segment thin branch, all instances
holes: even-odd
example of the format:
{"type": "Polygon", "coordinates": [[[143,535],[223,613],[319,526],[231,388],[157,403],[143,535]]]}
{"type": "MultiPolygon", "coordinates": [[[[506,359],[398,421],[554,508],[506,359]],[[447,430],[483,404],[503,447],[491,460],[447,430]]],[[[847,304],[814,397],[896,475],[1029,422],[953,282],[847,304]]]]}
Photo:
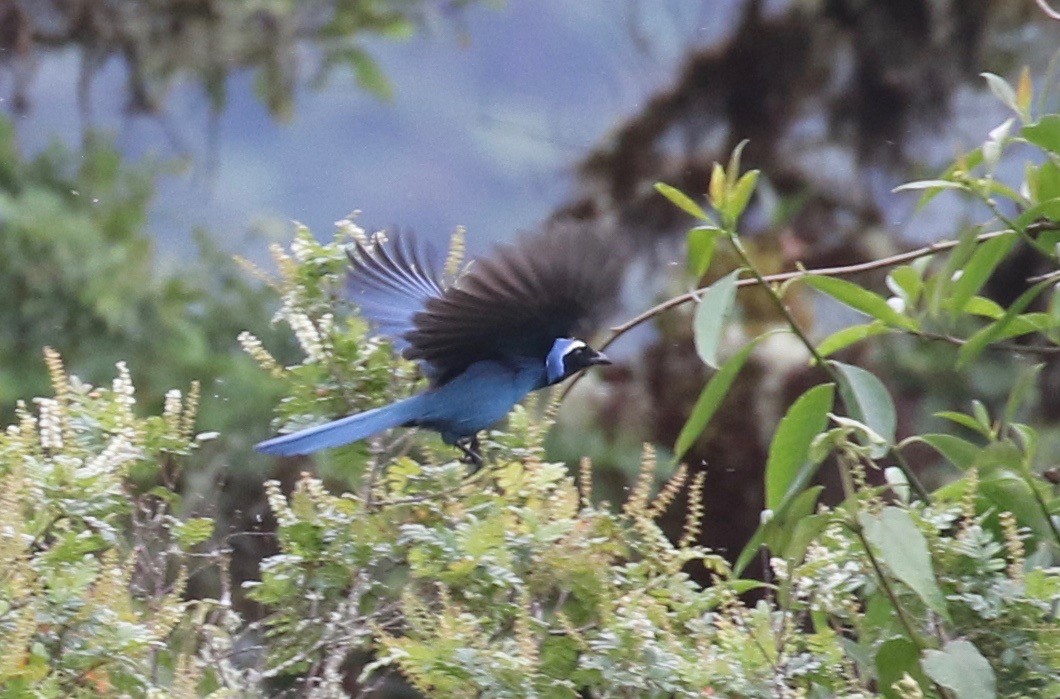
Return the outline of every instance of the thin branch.
{"type": "Polygon", "coordinates": [[[1049,18],[1056,20],[1060,20],[1060,11],[1055,10],[1048,4],[1047,0],[1036,0],[1039,7],[1049,18]]]}
{"type": "MultiPolygon", "coordinates": [[[[1006,342],[990,344],[988,349],[1010,352],[1031,354],[1050,355],[1060,353],[1060,346],[1028,345],[1006,342]]],[[[968,342],[964,339],[948,335],[924,331],[917,331],[910,333],[924,339],[946,342],[956,346],[962,346],[968,342]]]]}
{"type": "MultiPolygon", "coordinates": [[[[761,281],[768,284],[782,283],[809,275],[838,277],[849,276],[869,271],[888,268],[923,257],[950,250],[959,244],[959,240],[946,240],[892,256],[857,264],[806,270],[800,270],[763,276],[761,281]]],[[[601,346],[601,350],[605,349],[621,336],[635,327],[670,309],[698,299],[708,287],[702,287],[687,293],[676,296],[651,308],[628,321],[612,328],[612,336],[601,346]]],[[[977,245],[1010,232],[1006,229],[982,234],[975,238],[977,245]]],[[[756,286],[760,283],[757,279],[750,278],[737,281],[737,288],[756,286]]]]}

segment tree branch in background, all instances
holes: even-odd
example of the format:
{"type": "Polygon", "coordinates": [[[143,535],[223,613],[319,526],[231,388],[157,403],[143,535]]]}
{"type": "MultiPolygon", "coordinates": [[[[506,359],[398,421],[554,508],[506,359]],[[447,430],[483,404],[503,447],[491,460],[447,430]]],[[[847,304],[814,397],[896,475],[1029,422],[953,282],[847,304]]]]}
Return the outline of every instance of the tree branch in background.
{"type": "Polygon", "coordinates": [[[1048,4],[1047,0],[1036,0],[1039,7],[1049,18],[1056,20],[1060,20],[1060,11],[1055,10],[1048,4]]]}
{"type": "MultiPolygon", "coordinates": [[[[949,250],[957,246],[960,240],[946,240],[887,257],[856,264],[807,270],[801,270],[762,276],[762,282],[770,284],[784,282],[810,275],[837,277],[850,276],[864,272],[893,267],[920,258],[949,250]]],[[[601,350],[605,349],[625,333],[637,326],[668,310],[697,299],[704,293],[706,286],[667,300],[649,309],[626,322],[611,328],[612,336],[601,346],[601,350]]],[[[976,244],[981,244],[989,240],[1011,232],[1007,229],[980,234],[976,238],[976,244]]],[[[1041,232],[1047,230],[1057,230],[1059,224],[1049,222],[1027,226],[1030,232],[1041,232]]],[[[749,278],[737,281],[737,287],[742,288],[760,285],[759,279],[749,278]]],[[[1050,353],[1054,348],[1037,348],[1021,346],[1013,346],[1008,349],[1018,348],[1020,351],[1031,352],[1042,350],[1050,353]]]]}

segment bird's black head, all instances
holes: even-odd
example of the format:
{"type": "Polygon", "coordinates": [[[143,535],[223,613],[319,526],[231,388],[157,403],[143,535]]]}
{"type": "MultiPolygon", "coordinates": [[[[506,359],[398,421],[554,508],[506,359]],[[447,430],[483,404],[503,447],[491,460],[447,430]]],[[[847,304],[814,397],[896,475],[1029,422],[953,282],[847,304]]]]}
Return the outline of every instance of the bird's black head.
{"type": "Polygon", "coordinates": [[[546,359],[546,377],[549,385],[557,383],[583,369],[596,365],[608,365],[612,362],[602,353],[595,350],[580,340],[569,338],[560,338],[555,341],[546,359]]]}

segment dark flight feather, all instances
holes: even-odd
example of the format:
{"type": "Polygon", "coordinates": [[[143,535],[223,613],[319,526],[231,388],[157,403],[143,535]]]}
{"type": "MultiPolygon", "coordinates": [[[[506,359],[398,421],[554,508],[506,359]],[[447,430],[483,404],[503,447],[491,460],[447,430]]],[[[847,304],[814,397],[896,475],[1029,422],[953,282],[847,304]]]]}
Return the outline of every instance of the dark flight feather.
{"type": "Polygon", "coordinates": [[[562,337],[587,337],[616,302],[625,256],[616,252],[616,243],[586,226],[557,225],[544,234],[520,236],[515,243],[500,246],[492,256],[474,260],[452,284],[446,284],[440,257],[408,233],[397,233],[368,247],[358,243],[350,254],[351,268],[347,286],[351,296],[378,333],[392,337],[395,346],[406,358],[418,361],[435,386],[444,384],[478,361],[516,356],[544,359],[556,338],[562,337]]]}
{"type": "Polygon", "coordinates": [[[439,296],[428,299],[423,310],[413,316],[414,329],[404,335],[409,344],[403,355],[430,365],[436,384],[444,383],[478,361],[516,355],[544,359],[557,337],[587,337],[613,306],[619,290],[624,255],[618,254],[617,245],[587,227],[570,225],[553,228],[544,234],[520,237],[514,244],[501,246],[492,256],[474,261],[469,270],[439,296]]]}

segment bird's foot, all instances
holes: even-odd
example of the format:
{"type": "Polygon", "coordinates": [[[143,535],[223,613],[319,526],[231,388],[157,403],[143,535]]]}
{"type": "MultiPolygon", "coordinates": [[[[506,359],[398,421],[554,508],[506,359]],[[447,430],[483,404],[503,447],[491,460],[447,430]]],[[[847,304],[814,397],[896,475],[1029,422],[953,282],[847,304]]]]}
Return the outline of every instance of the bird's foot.
{"type": "Polygon", "coordinates": [[[480,446],[477,434],[470,437],[460,439],[455,442],[455,446],[463,452],[464,456],[463,461],[472,465],[471,473],[476,473],[483,464],[483,459],[479,449],[480,446]]]}

